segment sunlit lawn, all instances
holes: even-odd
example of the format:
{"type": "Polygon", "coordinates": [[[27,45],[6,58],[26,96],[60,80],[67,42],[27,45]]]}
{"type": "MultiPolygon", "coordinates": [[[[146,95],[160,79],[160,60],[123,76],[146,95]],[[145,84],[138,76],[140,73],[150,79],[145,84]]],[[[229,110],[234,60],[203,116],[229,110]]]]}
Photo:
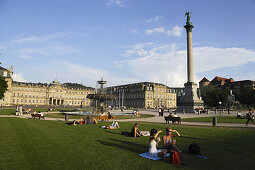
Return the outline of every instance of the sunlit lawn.
{"type": "MultiPolygon", "coordinates": [[[[237,116],[214,116],[217,117],[217,122],[220,123],[233,123],[246,124],[244,123],[248,120],[246,119],[240,119],[235,117],[237,116]]],[[[184,121],[191,122],[212,122],[212,117],[198,117],[196,118],[185,118],[181,119],[184,121]]]]}
{"type": "MultiPolygon", "coordinates": [[[[177,168],[169,163],[169,159],[156,161],[151,160],[140,157],[138,154],[148,151],[148,137],[133,138],[120,135],[122,130],[130,130],[134,122],[119,122],[121,128],[113,130],[100,129],[100,125],[109,125],[111,122],[105,122],[95,125],[80,125],[74,126],[65,124],[63,121],[48,121],[33,119],[5,118],[0,118],[0,169],[166,169],[177,168]]],[[[172,125],[171,127],[178,130],[182,136],[177,139],[177,145],[183,152],[186,157],[183,161],[189,165],[185,168],[192,169],[253,169],[253,165],[255,158],[255,147],[254,143],[255,137],[255,129],[199,127],[176,125],[172,125]],[[209,158],[206,160],[195,157],[187,153],[188,145],[195,142],[200,145],[202,154],[209,158]]],[[[153,128],[164,131],[166,124],[157,124],[141,123],[139,129],[144,130],[149,130],[153,128]]]]}

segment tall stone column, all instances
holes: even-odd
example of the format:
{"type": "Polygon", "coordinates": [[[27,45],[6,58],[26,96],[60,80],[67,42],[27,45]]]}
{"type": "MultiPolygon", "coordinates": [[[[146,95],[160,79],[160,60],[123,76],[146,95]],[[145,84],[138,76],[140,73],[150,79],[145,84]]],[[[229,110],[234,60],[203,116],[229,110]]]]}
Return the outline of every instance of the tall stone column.
{"type": "Polygon", "coordinates": [[[194,27],[190,21],[190,14],[192,14],[188,11],[189,12],[186,12],[185,16],[187,16],[187,21],[185,27],[187,34],[187,83],[184,84],[185,88],[184,89],[184,94],[178,102],[178,107],[177,112],[188,113],[195,113],[195,109],[198,108],[203,108],[203,101],[198,97],[197,92],[197,85],[194,81],[193,59],[192,39],[192,30],[194,27]]]}
{"type": "Polygon", "coordinates": [[[194,27],[191,22],[187,22],[185,26],[184,26],[186,30],[187,34],[187,74],[188,82],[194,82],[194,78],[193,61],[193,57],[192,40],[192,28],[194,27]]]}

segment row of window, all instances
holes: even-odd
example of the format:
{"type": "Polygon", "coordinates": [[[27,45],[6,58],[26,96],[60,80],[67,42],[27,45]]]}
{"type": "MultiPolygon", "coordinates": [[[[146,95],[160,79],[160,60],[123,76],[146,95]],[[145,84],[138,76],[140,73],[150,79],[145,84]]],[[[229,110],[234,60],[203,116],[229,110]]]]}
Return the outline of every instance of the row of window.
{"type": "MultiPolygon", "coordinates": [[[[165,95],[161,95],[163,96],[156,94],[155,98],[157,99],[157,98],[161,99],[161,96],[164,100],[165,99],[165,95]]],[[[173,100],[171,99],[175,100],[175,96],[172,97],[171,95],[167,95],[167,99],[169,100],[173,100]]],[[[148,94],[147,97],[147,99],[153,99],[153,95],[152,94],[148,94]]]]}
{"type": "MultiPolygon", "coordinates": [[[[15,88],[14,86],[13,90],[17,90],[28,91],[37,91],[46,92],[46,89],[41,89],[37,88],[39,89],[25,88],[15,88]]],[[[76,91],[66,91],[66,93],[71,93],[76,94],[80,93],[81,94],[90,94],[90,92],[76,91]]],[[[56,90],[56,92],[62,92],[62,90],[56,90]]],[[[55,92],[54,88],[51,92],[55,92]]],[[[51,90],[48,89],[47,91],[49,92],[51,90]]],[[[65,92],[64,90],[63,92],[65,92]]]]}
{"type": "Polygon", "coordinates": [[[24,99],[25,100],[21,99],[15,99],[17,100],[13,99],[13,103],[35,103],[39,104],[40,103],[44,103],[45,105],[46,101],[47,100],[32,100],[28,99],[30,100],[24,99]]]}
{"type": "MultiPolygon", "coordinates": [[[[175,107],[177,106],[173,103],[169,102],[167,102],[167,106],[165,107],[175,107]]],[[[153,104],[151,100],[151,102],[147,101],[147,107],[153,107],[153,104]]],[[[156,106],[160,106],[163,104],[161,102],[157,102],[156,100],[155,104],[156,106]]]]}
{"type": "MultiPolygon", "coordinates": [[[[42,95],[42,94],[40,95],[36,94],[38,95],[32,94],[32,95],[30,94],[26,95],[28,94],[23,95],[23,93],[19,94],[18,92],[16,96],[16,93],[13,93],[14,98],[15,96],[18,97],[26,97],[24,98],[29,97],[46,98],[46,95],[42,95]]],[[[68,98],[71,99],[81,99],[85,100],[86,98],[86,96],[77,96],[79,97],[75,96],[66,96],[67,100],[68,98]]],[[[59,98],[65,97],[65,95],[61,96],[63,95],[59,95],[53,96],[55,95],[50,96],[48,93],[47,97],[50,98],[48,97],[57,97],[55,98],[61,97],[59,98]]]]}

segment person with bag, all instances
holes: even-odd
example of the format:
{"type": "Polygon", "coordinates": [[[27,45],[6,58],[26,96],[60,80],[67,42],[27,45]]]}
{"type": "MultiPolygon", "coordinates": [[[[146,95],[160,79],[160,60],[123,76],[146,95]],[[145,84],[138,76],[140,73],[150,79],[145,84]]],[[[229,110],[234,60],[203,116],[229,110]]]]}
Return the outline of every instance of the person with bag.
{"type": "Polygon", "coordinates": [[[175,143],[176,145],[176,140],[171,138],[174,137],[179,137],[180,135],[180,133],[176,130],[172,130],[171,128],[167,127],[166,130],[166,135],[163,136],[163,147],[165,150],[166,148],[168,152],[171,153],[171,151],[175,151],[178,152],[184,159],[184,156],[176,146],[175,143]],[[171,134],[174,133],[176,134],[171,134]]]}
{"type": "Polygon", "coordinates": [[[255,111],[251,109],[249,109],[249,111],[246,116],[248,120],[247,120],[246,125],[247,127],[250,120],[251,122],[252,120],[253,124],[255,124],[252,118],[252,113],[255,111]]]}

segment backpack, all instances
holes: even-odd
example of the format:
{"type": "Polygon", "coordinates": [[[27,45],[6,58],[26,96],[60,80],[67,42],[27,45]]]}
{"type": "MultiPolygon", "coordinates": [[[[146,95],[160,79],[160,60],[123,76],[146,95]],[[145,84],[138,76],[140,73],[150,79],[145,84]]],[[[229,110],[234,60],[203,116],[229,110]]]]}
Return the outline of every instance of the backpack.
{"type": "Polygon", "coordinates": [[[170,163],[173,164],[179,165],[180,163],[180,157],[178,152],[176,151],[171,151],[170,156],[170,163]]]}
{"type": "Polygon", "coordinates": [[[189,152],[192,154],[199,155],[200,153],[200,147],[195,143],[193,143],[189,145],[189,152]]]}

